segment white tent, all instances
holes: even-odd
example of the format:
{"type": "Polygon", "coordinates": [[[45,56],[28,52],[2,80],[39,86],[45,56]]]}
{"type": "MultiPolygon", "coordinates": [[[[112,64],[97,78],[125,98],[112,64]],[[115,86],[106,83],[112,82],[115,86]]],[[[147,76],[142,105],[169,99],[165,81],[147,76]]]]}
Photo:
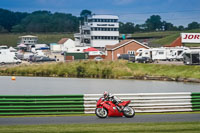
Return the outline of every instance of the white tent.
{"type": "Polygon", "coordinates": [[[8,49],[12,52],[17,52],[17,50],[12,47],[11,47],[8,49]]]}
{"type": "Polygon", "coordinates": [[[28,47],[24,44],[21,44],[16,47],[20,48],[24,48],[28,47]]]}

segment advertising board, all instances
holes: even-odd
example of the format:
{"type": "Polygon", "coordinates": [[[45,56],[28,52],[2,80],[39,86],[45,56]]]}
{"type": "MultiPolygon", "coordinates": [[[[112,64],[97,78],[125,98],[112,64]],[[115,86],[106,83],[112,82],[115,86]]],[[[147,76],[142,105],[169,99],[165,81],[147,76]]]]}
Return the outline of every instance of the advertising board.
{"type": "Polygon", "coordinates": [[[200,43],[200,33],[181,33],[181,37],[182,43],[200,43]]]}

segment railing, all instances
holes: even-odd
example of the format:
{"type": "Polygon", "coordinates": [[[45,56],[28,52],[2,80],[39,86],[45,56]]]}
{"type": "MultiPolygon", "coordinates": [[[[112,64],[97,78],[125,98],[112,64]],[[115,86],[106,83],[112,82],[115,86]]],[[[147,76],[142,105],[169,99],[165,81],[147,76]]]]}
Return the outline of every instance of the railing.
{"type": "MultiPolygon", "coordinates": [[[[59,114],[78,114],[89,113],[93,114],[96,107],[96,102],[103,94],[86,94],[84,95],[55,95],[39,96],[41,95],[35,96],[24,96],[4,95],[0,96],[0,115],[37,115],[50,114],[54,115],[59,114]]],[[[200,111],[200,93],[182,92],[184,93],[146,93],[124,94],[113,94],[118,97],[122,100],[131,100],[130,106],[134,108],[136,112],[175,112],[196,111],[200,111]]]]}
{"type": "MultiPolygon", "coordinates": [[[[131,102],[130,106],[134,108],[136,112],[176,112],[195,111],[200,111],[200,93],[196,93],[185,92],[181,93],[146,93],[126,94],[113,94],[118,97],[123,101],[124,100],[131,100],[131,102]]],[[[97,94],[85,94],[84,97],[84,101],[85,113],[94,113],[94,112],[96,105],[96,100],[99,100],[97,99],[103,95],[97,94]]]]}
{"type": "Polygon", "coordinates": [[[0,115],[24,115],[31,114],[33,115],[38,114],[36,115],[45,114],[80,114],[84,113],[84,108],[83,103],[84,103],[83,99],[83,95],[55,95],[51,96],[0,96],[0,115]]]}

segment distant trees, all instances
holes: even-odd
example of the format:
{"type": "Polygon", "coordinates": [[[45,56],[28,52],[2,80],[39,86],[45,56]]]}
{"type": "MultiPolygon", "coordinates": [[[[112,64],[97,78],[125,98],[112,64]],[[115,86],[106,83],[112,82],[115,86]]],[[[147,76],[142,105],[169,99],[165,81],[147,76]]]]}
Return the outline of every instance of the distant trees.
{"type": "Polygon", "coordinates": [[[193,22],[188,24],[188,29],[190,30],[191,29],[195,29],[200,28],[200,24],[196,22],[193,22]]]}
{"type": "Polygon", "coordinates": [[[80,17],[84,18],[93,14],[92,13],[90,10],[85,10],[87,9],[83,10],[82,10],[80,14],[80,17]]]}
{"type": "MultiPolygon", "coordinates": [[[[80,14],[80,17],[73,16],[72,14],[66,13],[57,13],[59,12],[52,13],[49,11],[37,11],[30,13],[18,12],[14,12],[0,8],[0,33],[13,32],[78,32],[80,21],[83,25],[83,21],[86,20],[88,16],[92,15],[92,12],[89,10],[82,10],[80,14]]],[[[197,22],[193,22],[188,24],[188,27],[181,26],[174,26],[171,22],[161,21],[161,17],[158,15],[152,15],[146,20],[144,24],[135,24],[131,22],[124,22],[126,23],[120,22],[119,25],[119,32],[121,33],[125,33],[125,34],[137,32],[152,31],[164,31],[179,30],[181,31],[187,29],[193,29],[200,28],[200,24],[197,22]]]]}
{"type": "Polygon", "coordinates": [[[163,25],[161,21],[161,17],[158,15],[153,15],[145,21],[146,27],[147,25],[147,30],[150,31],[161,30],[162,29],[162,25],[163,25]]]}
{"type": "Polygon", "coordinates": [[[134,23],[129,22],[125,23],[120,22],[119,25],[119,32],[122,33],[129,34],[130,33],[134,33],[135,28],[134,27],[134,23]]]}
{"type": "Polygon", "coordinates": [[[51,12],[47,11],[37,11],[35,12],[34,12],[22,20],[20,24],[14,26],[12,31],[15,32],[77,32],[79,23],[78,22],[78,18],[74,16],[71,15],[73,14],[57,13],[52,14],[51,12]]]}
{"type": "Polygon", "coordinates": [[[168,31],[175,30],[176,29],[174,25],[171,23],[164,21],[162,23],[162,30],[168,31]]]}
{"type": "Polygon", "coordinates": [[[85,10],[87,9],[81,11],[79,20],[83,26],[85,20],[86,22],[89,15],[90,17],[92,14],[93,13],[89,10],[85,10]]]}
{"type": "Polygon", "coordinates": [[[79,18],[75,16],[72,16],[72,14],[60,13],[52,13],[49,11],[36,11],[29,14],[29,13],[12,12],[8,10],[0,9],[0,33],[5,32],[76,32],[78,31],[79,23],[79,18]]]}
{"type": "Polygon", "coordinates": [[[2,32],[8,31],[6,32],[11,32],[13,26],[14,26],[19,23],[21,23],[19,22],[29,14],[27,13],[15,12],[15,13],[8,10],[2,9],[0,9],[0,28],[1,26],[0,30],[1,28],[0,32],[4,31],[2,32]]]}
{"type": "Polygon", "coordinates": [[[177,30],[182,31],[186,29],[188,29],[188,30],[200,28],[200,24],[197,22],[193,22],[187,25],[189,26],[185,28],[185,27],[181,25],[179,26],[174,26],[172,23],[164,21],[161,21],[161,17],[158,15],[152,15],[151,17],[146,20],[144,24],[136,24],[134,27],[134,23],[128,22],[126,23],[120,22],[120,27],[119,29],[120,33],[127,33],[142,32],[149,31],[147,32],[152,31],[172,31],[177,30]]]}

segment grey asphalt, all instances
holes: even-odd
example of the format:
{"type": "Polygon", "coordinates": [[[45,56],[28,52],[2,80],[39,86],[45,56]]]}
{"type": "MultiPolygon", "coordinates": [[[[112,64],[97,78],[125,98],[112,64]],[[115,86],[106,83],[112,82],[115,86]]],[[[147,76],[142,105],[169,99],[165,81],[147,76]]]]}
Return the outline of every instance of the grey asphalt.
{"type": "Polygon", "coordinates": [[[84,124],[110,123],[136,123],[155,122],[187,122],[200,121],[200,113],[198,114],[171,114],[151,115],[138,115],[136,114],[134,118],[116,117],[109,117],[105,119],[101,119],[96,117],[97,116],[70,116],[62,117],[64,116],[52,117],[21,117],[9,118],[11,117],[5,118],[0,118],[0,125],[28,125],[47,124],[84,124]]]}

